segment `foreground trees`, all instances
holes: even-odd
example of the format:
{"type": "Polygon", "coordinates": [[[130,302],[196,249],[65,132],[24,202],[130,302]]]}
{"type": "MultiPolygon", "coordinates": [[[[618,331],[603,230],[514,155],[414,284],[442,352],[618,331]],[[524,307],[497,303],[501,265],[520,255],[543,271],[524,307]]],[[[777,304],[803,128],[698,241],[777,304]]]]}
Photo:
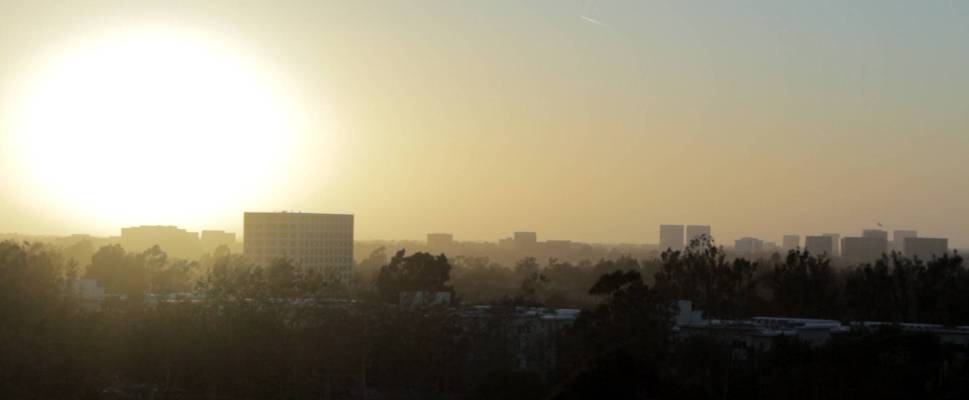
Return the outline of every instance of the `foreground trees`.
{"type": "MultiPolygon", "coordinates": [[[[473,384],[464,381],[464,354],[468,352],[456,315],[443,308],[407,310],[381,304],[331,303],[326,281],[311,273],[300,272],[284,259],[265,269],[250,265],[240,256],[224,254],[212,261],[212,268],[199,286],[207,301],[161,302],[150,306],[138,299],[106,301],[99,312],[81,310],[71,289],[74,279],[72,265],[44,246],[4,242],[0,244],[0,398],[366,398],[368,387],[392,398],[391,393],[408,393],[422,397],[459,392],[473,384]]],[[[141,256],[104,250],[100,265],[115,265],[104,260],[123,261],[141,256]]],[[[130,288],[120,284],[114,288],[122,291],[130,288]]]]}
{"type": "Polygon", "coordinates": [[[133,298],[140,298],[146,293],[164,294],[190,291],[194,289],[195,283],[199,276],[198,263],[184,260],[172,260],[157,245],[141,253],[128,253],[119,245],[111,245],[100,248],[91,258],[91,263],[86,269],[86,278],[96,279],[101,286],[111,293],[123,294],[133,298]]]}
{"type": "Polygon", "coordinates": [[[758,284],[763,281],[757,275],[759,264],[742,259],[728,260],[722,248],[716,247],[710,239],[704,236],[696,240],[683,252],[673,251],[664,252],[661,257],[662,268],[655,274],[655,286],[666,299],[692,300],[695,307],[714,317],[727,318],[749,317],[764,306],[758,297],[758,284]]]}
{"type": "Polygon", "coordinates": [[[11,242],[0,242],[0,398],[56,398],[61,395],[84,389],[96,381],[98,373],[90,368],[86,357],[93,356],[91,342],[86,340],[97,335],[97,330],[71,301],[77,266],[64,260],[59,254],[48,247],[37,244],[18,244],[11,242]]]}
{"type": "Polygon", "coordinates": [[[895,253],[872,264],[863,265],[846,273],[845,300],[850,316],[855,319],[897,322],[922,322],[955,325],[969,324],[969,271],[964,267],[962,258],[958,255],[948,255],[928,261],[906,259],[895,253]]]}
{"type": "Polygon", "coordinates": [[[616,271],[602,276],[590,290],[590,294],[603,298],[602,303],[590,310],[584,310],[566,334],[566,339],[563,343],[562,383],[553,394],[556,399],[574,399],[595,398],[626,399],[646,398],[657,392],[661,381],[659,372],[668,355],[667,350],[672,342],[672,313],[671,304],[663,299],[659,293],[646,285],[638,271],[616,271]]]}
{"type": "MultiPolygon", "coordinates": [[[[476,272],[486,277],[493,268],[510,288],[495,301],[495,313],[469,325],[461,308],[433,307],[409,309],[397,307],[377,296],[353,297],[323,276],[299,269],[284,259],[266,267],[257,267],[238,255],[220,251],[190,269],[205,300],[147,304],[133,297],[103,302],[100,312],[79,308],[74,294],[77,266],[47,246],[0,242],[0,398],[154,398],[158,399],[363,398],[856,398],[860,397],[961,398],[969,397],[969,349],[941,343],[936,336],[904,333],[891,328],[843,335],[818,348],[779,338],[768,351],[758,351],[709,337],[677,338],[671,322],[673,300],[684,299],[712,306],[712,314],[727,317],[778,315],[937,321],[948,324],[966,324],[966,270],[960,257],[946,257],[926,262],[895,257],[850,270],[834,270],[825,259],[798,252],[773,260],[731,260],[709,242],[663,256],[659,265],[623,258],[585,265],[525,260],[513,269],[482,262],[476,272]],[[569,329],[562,331],[528,331],[535,326],[515,323],[515,306],[550,304],[587,304],[569,329]],[[555,371],[520,362],[523,353],[551,353],[551,348],[524,348],[518,338],[530,334],[558,343],[555,371]],[[580,294],[572,288],[591,280],[580,294]]],[[[133,255],[110,247],[99,250],[87,273],[105,280],[115,293],[176,290],[182,265],[157,249],[133,255]]],[[[370,292],[451,289],[450,261],[442,256],[399,253],[381,267],[384,288],[373,287],[370,292]]]]}
{"type": "MultiPolygon", "coordinates": [[[[843,298],[838,277],[826,259],[794,251],[755,278],[737,279],[737,272],[756,265],[740,260],[728,263],[708,246],[705,250],[688,249],[685,254],[664,254],[664,265],[653,288],[645,284],[638,271],[619,271],[601,276],[589,293],[603,298],[597,307],[583,311],[573,327],[566,332],[562,346],[563,360],[551,397],[558,399],[599,398],[631,399],[654,398],[685,399],[759,398],[827,399],[884,398],[961,398],[969,396],[969,346],[942,343],[937,335],[926,333],[907,333],[891,326],[869,331],[858,330],[836,336],[817,348],[789,337],[778,337],[766,351],[710,336],[694,336],[673,341],[669,307],[673,300],[684,298],[703,304],[709,298],[737,299],[718,311],[726,315],[737,315],[761,305],[797,316],[836,317],[846,312],[839,307],[843,298]],[[748,289],[751,285],[765,289],[770,300],[757,299],[759,291],[748,289]]],[[[960,261],[945,257],[920,268],[917,261],[892,270],[883,265],[848,271],[848,299],[867,294],[875,297],[872,302],[861,303],[862,308],[893,298],[900,314],[905,312],[904,304],[917,308],[943,297],[945,306],[930,308],[945,315],[958,316],[961,305],[947,302],[957,301],[964,271],[960,261]],[[930,297],[920,288],[940,286],[950,290],[940,290],[930,297]],[[910,300],[903,299],[899,292],[912,293],[910,300]],[[948,277],[940,282],[932,278],[941,276],[948,277]]],[[[893,309],[880,304],[874,311],[893,309]]]]}

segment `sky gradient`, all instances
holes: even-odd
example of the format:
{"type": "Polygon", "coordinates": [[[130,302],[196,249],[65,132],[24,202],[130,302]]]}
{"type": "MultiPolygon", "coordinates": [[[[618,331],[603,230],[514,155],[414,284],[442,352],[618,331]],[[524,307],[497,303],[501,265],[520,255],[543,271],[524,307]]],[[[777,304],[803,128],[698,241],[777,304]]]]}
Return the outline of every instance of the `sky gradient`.
{"type": "MultiPolygon", "coordinates": [[[[267,195],[204,215],[180,215],[176,209],[118,220],[86,217],[83,211],[38,206],[18,177],[25,172],[15,164],[0,162],[0,232],[116,234],[121,225],[174,224],[194,229],[217,228],[240,231],[243,209],[355,213],[357,238],[418,239],[428,232],[453,232],[457,240],[495,240],[517,230],[537,230],[541,239],[569,239],[596,242],[656,243],[659,223],[710,224],[721,242],[748,235],[778,242],[784,233],[856,235],[880,222],[888,229],[916,229],[924,236],[950,237],[950,246],[969,247],[969,166],[969,2],[953,1],[798,1],[642,1],[338,2],[298,1],[114,2],[0,2],[0,127],[8,127],[19,96],[10,88],[27,77],[41,55],[75,38],[118,26],[178,26],[228,42],[284,90],[287,103],[307,122],[302,145],[291,156],[295,167],[263,190],[267,195]]],[[[14,134],[0,130],[0,144],[14,134]]]]}

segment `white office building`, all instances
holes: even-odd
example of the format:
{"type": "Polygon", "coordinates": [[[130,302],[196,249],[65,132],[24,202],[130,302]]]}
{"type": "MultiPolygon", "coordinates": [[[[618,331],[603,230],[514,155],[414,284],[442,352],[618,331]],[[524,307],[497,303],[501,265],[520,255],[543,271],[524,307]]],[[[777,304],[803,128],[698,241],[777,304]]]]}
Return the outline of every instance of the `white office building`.
{"type": "Polygon", "coordinates": [[[660,232],[659,247],[660,253],[669,249],[676,251],[680,251],[684,249],[684,225],[660,225],[660,232]]]}
{"type": "Polygon", "coordinates": [[[353,266],[353,234],[354,216],[346,214],[325,214],[282,212],[245,212],[244,217],[244,254],[259,265],[266,266],[281,258],[290,259],[297,267],[312,269],[345,283],[349,282],[353,266]]]}

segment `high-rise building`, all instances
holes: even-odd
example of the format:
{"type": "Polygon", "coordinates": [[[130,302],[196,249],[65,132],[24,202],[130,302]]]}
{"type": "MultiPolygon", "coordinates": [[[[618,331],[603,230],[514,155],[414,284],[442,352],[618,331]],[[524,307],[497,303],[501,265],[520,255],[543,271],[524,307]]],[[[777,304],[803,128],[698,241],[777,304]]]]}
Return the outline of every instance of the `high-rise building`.
{"type": "Polygon", "coordinates": [[[518,231],[520,232],[514,232],[513,236],[516,250],[521,251],[532,251],[536,250],[537,244],[537,232],[518,231]]]}
{"type": "Polygon", "coordinates": [[[203,253],[212,253],[222,245],[231,250],[236,244],[236,234],[217,230],[202,230],[200,239],[201,249],[203,253]]]}
{"type": "Polygon", "coordinates": [[[842,239],[842,258],[849,263],[868,263],[873,262],[881,258],[887,251],[888,244],[887,239],[880,237],[846,237],[842,239]]]}
{"type": "Polygon", "coordinates": [[[830,237],[832,241],[833,245],[833,251],[830,255],[837,257],[841,255],[841,245],[840,234],[836,233],[825,233],[821,235],[823,236],[830,237]]]}
{"type": "Polygon", "coordinates": [[[884,230],[880,229],[867,229],[862,231],[862,237],[867,238],[877,238],[885,240],[887,243],[888,239],[888,232],[884,230]]]}
{"type": "Polygon", "coordinates": [[[711,226],[707,225],[686,225],[686,238],[685,245],[688,246],[695,240],[702,236],[706,236],[707,238],[712,240],[712,233],[711,226]]]}
{"type": "Polygon", "coordinates": [[[429,251],[439,253],[447,253],[452,248],[453,242],[453,235],[449,233],[429,233],[427,236],[427,247],[429,251]]]}
{"type": "Polygon", "coordinates": [[[684,249],[684,225],[661,225],[660,228],[659,251],[663,252],[669,249],[676,251],[680,251],[684,249]]]}
{"type": "Polygon", "coordinates": [[[908,257],[916,257],[922,260],[930,260],[935,257],[940,257],[948,252],[948,240],[944,238],[929,238],[909,237],[904,239],[904,255],[908,257]]]}
{"type": "Polygon", "coordinates": [[[745,237],[735,241],[735,249],[736,256],[741,257],[758,254],[763,252],[764,244],[762,240],[750,237],[745,237]]]}
{"type": "Polygon", "coordinates": [[[174,226],[139,226],[133,227],[121,228],[120,245],[128,252],[142,252],[156,245],[170,257],[185,259],[197,259],[201,254],[201,248],[198,232],[189,232],[174,226]]]}
{"type": "Polygon", "coordinates": [[[797,250],[800,246],[800,235],[784,235],[782,239],[782,245],[784,251],[797,250]]]}
{"type": "Polygon", "coordinates": [[[832,236],[823,236],[806,236],[804,248],[810,255],[825,255],[829,257],[833,256],[834,252],[834,244],[832,236]]]}
{"type": "Polygon", "coordinates": [[[259,265],[267,266],[277,259],[284,258],[291,260],[297,267],[315,270],[341,282],[348,283],[352,272],[353,262],[353,232],[354,220],[353,215],[279,212],[245,212],[244,217],[244,254],[259,265]]]}
{"type": "Polygon", "coordinates": [[[891,251],[895,251],[900,253],[904,253],[905,245],[905,239],[910,238],[918,237],[917,231],[913,230],[893,230],[892,242],[890,248],[891,251]]]}

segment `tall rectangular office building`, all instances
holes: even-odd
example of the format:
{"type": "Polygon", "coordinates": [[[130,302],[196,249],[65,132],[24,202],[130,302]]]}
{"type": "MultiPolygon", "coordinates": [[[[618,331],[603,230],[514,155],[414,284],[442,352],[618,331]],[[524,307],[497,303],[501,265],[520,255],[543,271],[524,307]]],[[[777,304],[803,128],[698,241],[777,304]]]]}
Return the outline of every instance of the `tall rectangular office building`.
{"type": "Polygon", "coordinates": [[[904,239],[904,255],[908,257],[916,257],[924,261],[931,260],[936,257],[940,257],[948,253],[948,240],[944,238],[929,238],[909,237],[904,239]]]}
{"type": "Polygon", "coordinates": [[[782,245],[784,251],[796,250],[796,249],[800,248],[800,235],[784,235],[782,238],[782,245]]]}
{"type": "Polygon", "coordinates": [[[735,240],[735,246],[734,250],[737,257],[743,257],[756,255],[763,252],[764,248],[764,243],[762,240],[750,237],[746,237],[735,240]]]}
{"type": "Polygon", "coordinates": [[[805,241],[804,250],[808,252],[809,254],[817,256],[822,254],[828,257],[834,257],[834,244],[833,237],[821,235],[823,236],[806,236],[805,241]]]}
{"type": "Polygon", "coordinates": [[[258,265],[267,266],[277,259],[286,258],[290,260],[298,267],[314,270],[347,284],[350,280],[353,266],[353,215],[345,214],[326,214],[279,212],[245,212],[244,217],[244,254],[258,265]]]}
{"type": "Polygon", "coordinates": [[[888,241],[888,232],[884,230],[880,229],[865,229],[862,233],[862,237],[867,238],[876,238],[888,241]]]}
{"type": "Polygon", "coordinates": [[[840,234],[836,233],[825,233],[821,236],[830,237],[833,244],[833,251],[831,255],[836,257],[841,255],[841,245],[840,234]]]}
{"type": "Polygon", "coordinates": [[[692,242],[702,236],[706,236],[707,238],[712,240],[712,233],[711,226],[707,225],[686,225],[686,240],[685,245],[689,246],[692,242]]]}
{"type": "Polygon", "coordinates": [[[888,251],[888,243],[886,239],[882,237],[872,236],[866,237],[847,237],[843,238],[841,247],[842,257],[846,262],[853,263],[873,263],[882,257],[888,251]]]}
{"type": "Polygon", "coordinates": [[[684,249],[684,225],[661,225],[660,228],[659,251],[662,252],[671,249],[675,251],[680,251],[684,249]]]}
{"type": "Polygon", "coordinates": [[[519,231],[518,232],[514,232],[513,237],[515,248],[518,251],[534,251],[537,247],[537,232],[519,231]]]}
{"type": "Polygon", "coordinates": [[[917,231],[913,230],[894,230],[893,235],[892,241],[890,244],[890,250],[895,251],[900,253],[904,253],[905,243],[908,238],[914,238],[918,237],[917,231]]]}

